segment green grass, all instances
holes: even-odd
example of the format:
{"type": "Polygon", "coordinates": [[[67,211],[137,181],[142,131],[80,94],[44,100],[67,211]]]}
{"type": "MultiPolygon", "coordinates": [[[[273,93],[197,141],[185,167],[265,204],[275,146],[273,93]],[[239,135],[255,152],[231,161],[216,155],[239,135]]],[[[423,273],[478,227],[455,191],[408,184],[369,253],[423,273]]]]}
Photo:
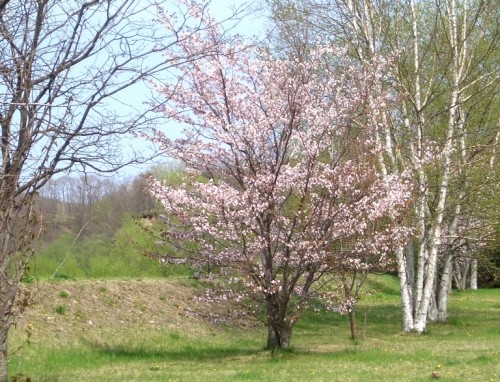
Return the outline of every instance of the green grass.
{"type": "MultiPolygon", "coordinates": [[[[432,381],[431,372],[438,371],[443,381],[500,381],[500,290],[483,290],[454,293],[451,298],[450,322],[446,324],[430,324],[426,335],[400,335],[400,313],[396,279],[387,276],[372,278],[367,285],[367,291],[358,308],[358,322],[361,339],[355,342],[350,340],[347,317],[329,313],[307,313],[297,325],[293,335],[293,350],[272,353],[264,350],[265,328],[248,328],[225,326],[214,326],[207,323],[182,321],[174,327],[166,325],[145,331],[144,324],[151,319],[145,311],[144,321],[121,327],[112,322],[92,335],[80,334],[56,340],[54,333],[40,331],[33,333],[32,344],[13,352],[10,361],[10,375],[21,373],[35,381],[288,381],[432,381]]],[[[14,332],[14,343],[19,344],[22,332],[14,332]]],[[[58,319],[70,318],[68,313],[58,319]]]]}

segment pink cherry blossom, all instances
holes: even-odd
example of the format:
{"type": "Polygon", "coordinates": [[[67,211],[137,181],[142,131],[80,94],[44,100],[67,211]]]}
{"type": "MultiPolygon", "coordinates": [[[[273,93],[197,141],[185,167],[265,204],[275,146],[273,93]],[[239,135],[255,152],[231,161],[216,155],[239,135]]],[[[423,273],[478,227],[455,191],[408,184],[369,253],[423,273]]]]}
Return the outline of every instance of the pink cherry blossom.
{"type": "MultiPolygon", "coordinates": [[[[411,184],[404,175],[379,176],[377,161],[378,149],[370,137],[368,118],[392,101],[390,95],[380,93],[376,83],[383,78],[383,62],[373,67],[360,67],[352,63],[344,52],[330,47],[317,47],[306,61],[278,59],[261,49],[250,47],[237,40],[216,44],[223,39],[218,28],[208,27],[206,31],[186,38],[185,51],[208,49],[203,60],[185,62],[180,67],[176,81],[170,84],[154,84],[157,90],[169,98],[158,100],[158,110],[185,127],[183,137],[172,141],[165,132],[155,131],[151,138],[172,158],[183,163],[186,169],[185,182],[177,188],[156,180],[151,181],[151,190],[172,218],[164,233],[166,240],[181,248],[183,244],[177,232],[189,232],[189,249],[181,254],[196,260],[204,259],[234,272],[247,296],[262,304],[266,312],[269,330],[268,347],[289,347],[291,329],[317,288],[324,275],[329,275],[339,267],[365,270],[388,261],[393,248],[407,238],[408,232],[404,224],[404,212],[410,200],[411,184]]],[[[347,299],[337,310],[346,311],[356,303],[347,299]]]]}

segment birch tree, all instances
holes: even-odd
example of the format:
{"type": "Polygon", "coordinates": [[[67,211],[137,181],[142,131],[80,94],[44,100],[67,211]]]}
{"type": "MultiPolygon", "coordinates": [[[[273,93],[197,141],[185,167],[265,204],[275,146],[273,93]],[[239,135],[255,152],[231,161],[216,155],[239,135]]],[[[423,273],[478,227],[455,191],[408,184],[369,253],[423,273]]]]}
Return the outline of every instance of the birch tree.
{"type": "MultiPolygon", "coordinates": [[[[392,83],[386,83],[401,99],[400,106],[391,112],[380,115],[380,120],[390,122],[378,124],[374,138],[385,153],[379,157],[379,171],[384,175],[405,169],[412,172],[416,187],[414,215],[415,236],[406,247],[396,251],[400,281],[404,331],[425,332],[427,319],[447,320],[447,299],[451,283],[452,265],[459,251],[454,250],[458,237],[485,241],[492,230],[485,227],[487,222],[476,201],[489,197],[485,194],[494,184],[496,176],[487,170],[485,176],[479,179],[474,175],[488,168],[487,162],[496,145],[494,137],[498,134],[498,26],[494,17],[495,5],[493,1],[459,1],[455,0],[406,2],[349,0],[297,2],[276,0],[270,2],[278,26],[287,25],[290,15],[300,14],[305,24],[324,40],[340,42],[349,47],[352,55],[362,63],[369,63],[376,54],[395,57],[392,83]]],[[[280,33],[287,35],[290,29],[277,27],[280,33]]]]}
{"type": "Polygon", "coordinates": [[[157,53],[171,49],[205,28],[202,8],[196,8],[196,15],[191,5],[178,4],[175,12],[162,12],[162,17],[169,20],[169,29],[158,29],[153,21],[159,4],[153,1],[122,0],[118,1],[2,0],[0,4],[0,147],[1,151],[0,168],[0,381],[7,381],[7,341],[9,329],[13,322],[16,309],[15,300],[20,280],[40,232],[43,217],[33,211],[33,202],[39,190],[55,175],[70,171],[113,172],[129,163],[137,163],[147,158],[138,151],[128,154],[120,150],[122,137],[130,137],[153,125],[154,120],[134,92],[135,85],[152,78],[185,60],[193,60],[210,52],[211,47],[206,46],[204,51],[191,51],[188,56],[173,56],[160,58],[157,53]],[[189,22],[195,17],[197,22],[189,22]]]}

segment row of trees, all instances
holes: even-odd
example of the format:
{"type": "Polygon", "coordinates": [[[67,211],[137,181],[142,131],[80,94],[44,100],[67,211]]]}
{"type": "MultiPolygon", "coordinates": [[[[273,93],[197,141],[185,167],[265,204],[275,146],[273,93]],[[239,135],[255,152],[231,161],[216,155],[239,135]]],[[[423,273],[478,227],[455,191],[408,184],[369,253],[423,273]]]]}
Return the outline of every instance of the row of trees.
{"type": "Polygon", "coordinates": [[[498,83],[499,35],[496,2],[486,0],[398,1],[336,0],[314,0],[310,1],[270,0],[268,3],[277,26],[277,47],[284,47],[288,55],[303,57],[320,40],[345,47],[360,66],[370,65],[384,57],[391,62],[391,79],[379,85],[399,98],[399,102],[380,112],[370,123],[374,129],[374,140],[380,149],[379,169],[382,176],[409,171],[415,183],[413,216],[410,221],[414,233],[405,249],[397,250],[403,314],[403,330],[423,332],[428,319],[445,321],[448,315],[447,304],[453,272],[459,285],[463,286],[467,269],[472,271],[472,287],[476,287],[474,282],[477,263],[474,257],[479,247],[489,244],[498,234],[498,199],[499,175],[497,163],[499,136],[499,106],[498,83]]]}
{"type": "MultiPolygon", "coordinates": [[[[129,214],[137,218],[146,215],[152,214],[155,210],[155,200],[146,192],[147,182],[145,175],[139,175],[122,183],[111,177],[101,177],[93,175],[85,175],[80,177],[68,176],[50,180],[39,194],[36,201],[36,208],[44,219],[44,231],[43,240],[47,244],[65,232],[81,233],[82,238],[94,235],[100,235],[111,238],[119,228],[125,215],[129,214]]],[[[155,172],[159,175],[165,171],[158,168],[155,172]]]]}
{"type": "MultiPolygon", "coordinates": [[[[87,175],[79,177],[67,176],[51,180],[37,197],[35,209],[43,219],[43,234],[34,257],[29,264],[29,269],[24,280],[51,278],[112,277],[157,277],[167,273],[188,271],[186,267],[162,268],[160,262],[150,260],[146,255],[156,252],[155,227],[159,224],[151,224],[151,219],[158,210],[154,198],[146,192],[147,178],[143,174],[126,180],[87,175]]],[[[165,167],[155,167],[152,172],[159,176],[176,173],[165,167]]]]}

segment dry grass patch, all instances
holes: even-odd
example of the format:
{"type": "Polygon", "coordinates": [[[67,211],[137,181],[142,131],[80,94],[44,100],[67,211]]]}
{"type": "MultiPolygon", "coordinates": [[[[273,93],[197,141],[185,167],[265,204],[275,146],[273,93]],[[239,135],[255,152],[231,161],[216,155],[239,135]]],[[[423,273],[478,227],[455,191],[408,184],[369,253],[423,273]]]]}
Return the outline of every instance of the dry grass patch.
{"type": "MultiPolygon", "coordinates": [[[[21,332],[30,333],[31,344],[57,345],[84,342],[94,342],[111,341],[122,334],[142,336],[146,333],[171,333],[175,337],[176,332],[198,339],[207,335],[208,318],[214,315],[221,317],[231,312],[233,308],[230,303],[206,304],[193,302],[196,291],[190,284],[190,279],[180,280],[143,280],[131,281],[109,280],[92,280],[49,282],[26,285],[32,297],[32,304],[23,314],[19,320],[14,338],[18,338],[21,332]]],[[[232,324],[239,326],[253,326],[255,322],[242,316],[240,320],[232,324]]]]}

